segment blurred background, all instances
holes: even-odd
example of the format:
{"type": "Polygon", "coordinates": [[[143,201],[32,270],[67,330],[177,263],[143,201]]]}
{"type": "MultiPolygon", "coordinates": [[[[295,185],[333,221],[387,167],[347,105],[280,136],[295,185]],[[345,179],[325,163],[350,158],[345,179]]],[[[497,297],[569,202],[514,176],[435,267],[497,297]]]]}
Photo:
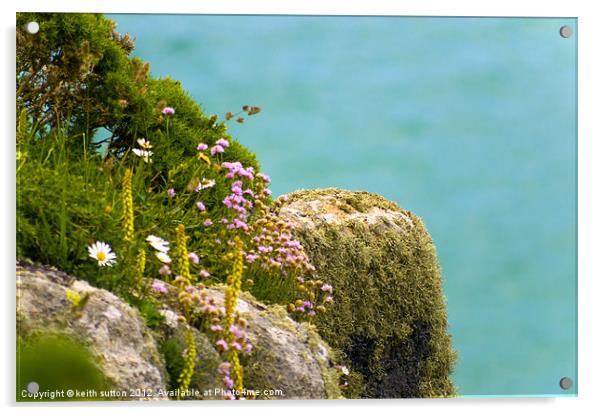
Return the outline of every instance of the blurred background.
{"type": "Polygon", "coordinates": [[[277,196],[300,188],[338,187],[380,193],[423,218],[435,242],[443,270],[451,334],[459,356],[454,379],[462,395],[555,395],[576,393],[576,257],[576,110],[577,19],[535,18],[317,17],[305,16],[108,15],[119,23],[118,32],[128,32],[137,40],[134,54],[150,62],[153,75],[177,78],[208,113],[236,112],[244,104],[259,105],[264,111],[243,124],[230,123],[231,134],[257,154],[264,171],[273,177],[272,189],[277,196]],[[568,392],[559,388],[559,380],[568,375],[575,383],[568,392]],[[573,28],[573,36],[565,39],[558,34],[562,24],[573,28]]]}

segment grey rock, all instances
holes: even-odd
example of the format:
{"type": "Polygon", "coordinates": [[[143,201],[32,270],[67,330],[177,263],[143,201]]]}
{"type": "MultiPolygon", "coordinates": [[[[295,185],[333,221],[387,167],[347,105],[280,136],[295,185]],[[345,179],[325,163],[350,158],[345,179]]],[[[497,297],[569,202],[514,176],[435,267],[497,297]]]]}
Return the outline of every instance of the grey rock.
{"type": "Polygon", "coordinates": [[[19,334],[35,331],[59,331],[81,339],[98,359],[103,372],[116,389],[127,391],[138,389],[166,390],[166,373],[153,336],[136,310],[108,291],[92,287],[86,282],[74,278],[53,268],[17,263],[17,311],[19,322],[19,334]],[[72,304],[67,297],[68,289],[83,296],[89,294],[89,299],[81,311],[73,313],[72,304]]]}

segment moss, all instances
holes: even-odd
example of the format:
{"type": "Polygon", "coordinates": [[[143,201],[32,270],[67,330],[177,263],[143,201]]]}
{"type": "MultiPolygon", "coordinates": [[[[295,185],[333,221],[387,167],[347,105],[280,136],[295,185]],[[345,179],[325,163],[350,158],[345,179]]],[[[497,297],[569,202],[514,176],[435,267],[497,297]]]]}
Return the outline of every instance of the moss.
{"type": "Polygon", "coordinates": [[[297,337],[299,337],[299,332],[297,328],[297,324],[291,318],[284,306],[275,304],[277,305],[269,305],[265,311],[260,312],[260,316],[261,315],[269,319],[271,323],[275,326],[287,331],[297,334],[297,337]]]}
{"type": "MultiPolygon", "coordinates": [[[[39,391],[70,390],[88,390],[101,391],[111,389],[111,382],[104,374],[98,363],[98,358],[75,336],[53,331],[33,331],[26,334],[20,333],[17,340],[17,393],[16,397],[17,401],[29,401],[40,400],[21,395],[22,391],[27,389],[28,383],[35,381],[39,386],[39,391]]],[[[95,397],[69,397],[65,395],[52,399],[43,399],[47,401],[56,400],[97,400],[103,398],[95,397]]]]}
{"type": "Polygon", "coordinates": [[[450,378],[456,356],[447,329],[446,305],[442,289],[441,273],[433,243],[422,221],[416,216],[377,195],[326,189],[295,192],[289,196],[289,204],[298,201],[309,201],[334,196],[337,204],[345,203],[360,212],[367,212],[373,207],[405,213],[405,217],[388,216],[387,220],[381,219],[371,225],[356,219],[343,219],[338,222],[321,223],[315,227],[299,227],[296,232],[321,278],[333,285],[335,302],[327,314],[317,318],[316,323],[319,332],[329,345],[341,352],[355,374],[355,379],[364,378],[364,387],[347,388],[346,397],[386,398],[405,397],[445,397],[455,395],[455,390],[450,378]]]}
{"type": "Polygon", "coordinates": [[[320,348],[324,348],[328,356],[335,356],[336,354],[327,344],[323,342],[314,327],[308,323],[304,323],[305,328],[308,336],[308,344],[320,368],[321,375],[324,383],[324,387],[327,399],[339,399],[343,397],[339,384],[339,375],[334,366],[328,364],[329,362],[325,359],[320,357],[321,353],[320,348]]]}

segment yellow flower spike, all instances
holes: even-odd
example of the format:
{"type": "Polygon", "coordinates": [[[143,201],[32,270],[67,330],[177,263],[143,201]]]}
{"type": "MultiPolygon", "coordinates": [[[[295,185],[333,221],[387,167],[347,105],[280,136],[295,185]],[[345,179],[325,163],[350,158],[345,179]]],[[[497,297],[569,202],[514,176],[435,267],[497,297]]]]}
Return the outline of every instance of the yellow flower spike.
{"type": "Polygon", "coordinates": [[[189,388],[191,380],[195,370],[197,353],[196,348],[196,341],[192,329],[190,327],[186,333],[186,344],[187,346],[184,359],[185,361],[184,367],[181,372],[178,379],[179,388],[182,393],[186,392],[189,388]]]}
{"type": "Polygon", "coordinates": [[[124,231],[124,240],[128,242],[132,241],[134,237],[134,212],[133,207],[132,184],[132,173],[131,169],[127,169],[124,174],[122,184],[122,194],[124,209],[123,225],[124,231]]]}
{"type": "Polygon", "coordinates": [[[176,274],[182,277],[183,281],[183,285],[187,286],[192,284],[189,264],[187,245],[188,238],[185,232],[185,228],[183,224],[179,224],[176,228],[176,247],[177,251],[176,262],[176,274]]]}
{"type": "MultiPolygon", "coordinates": [[[[234,336],[230,330],[235,321],[236,303],[241,287],[243,271],[244,271],[244,260],[243,245],[240,238],[237,235],[234,239],[234,251],[232,254],[233,262],[232,271],[227,280],[228,285],[225,291],[225,305],[224,328],[226,342],[230,345],[235,341],[234,336]]],[[[243,387],[243,371],[239,359],[238,352],[234,347],[229,347],[227,354],[228,359],[231,365],[230,371],[231,377],[234,382],[234,389],[242,393],[243,387]]]]}
{"type": "Polygon", "coordinates": [[[137,288],[140,289],[144,275],[146,262],[146,255],[145,250],[141,248],[138,252],[136,266],[137,278],[136,285],[137,283],[137,288]]]}

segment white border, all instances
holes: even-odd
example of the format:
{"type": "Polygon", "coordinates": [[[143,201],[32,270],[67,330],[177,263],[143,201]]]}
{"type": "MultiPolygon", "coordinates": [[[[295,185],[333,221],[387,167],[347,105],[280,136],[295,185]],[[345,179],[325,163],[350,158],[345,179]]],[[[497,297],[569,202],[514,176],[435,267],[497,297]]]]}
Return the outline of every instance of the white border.
{"type": "Polygon", "coordinates": [[[424,411],[452,414],[505,414],[509,412],[590,413],[589,409],[600,406],[596,399],[602,389],[600,355],[602,349],[599,318],[602,314],[598,296],[601,292],[602,267],[598,257],[602,248],[602,205],[601,201],[602,155],[602,129],[599,123],[601,103],[600,75],[602,71],[600,44],[602,37],[601,14],[594,9],[596,2],[571,0],[537,2],[517,1],[425,0],[411,4],[398,0],[239,0],[206,1],[196,0],[143,1],[105,0],[101,2],[20,0],[16,5],[2,2],[0,18],[2,22],[2,51],[0,68],[3,94],[0,121],[3,134],[0,155],[3,159],[0,194],[4,195],[2,207],[3,235],[0,253],[1,275],[4,298],[2,324],[5,341],[1,342],[3,363],[0,387],[3,405],[8,406],[6,413],[104,414],[108,411],[118,413],[143,411],[148,414],[216,412],[227,413],[295,414],[319,411],[364,412],[375,410],[379,412],[424,411]],[[14,394],[14,257],[15,214],[14,149],[14,13],[18,11],[62,11],[130,13],[282,14],[395,15],[520,16],[578,17],[579,33],[579,238],[579,398],[540,399],[526,398],[331,402],[325,401],[301,402],[192,403],[144,404],[47,405],[40,407],[12,405],[14,394]]]}

